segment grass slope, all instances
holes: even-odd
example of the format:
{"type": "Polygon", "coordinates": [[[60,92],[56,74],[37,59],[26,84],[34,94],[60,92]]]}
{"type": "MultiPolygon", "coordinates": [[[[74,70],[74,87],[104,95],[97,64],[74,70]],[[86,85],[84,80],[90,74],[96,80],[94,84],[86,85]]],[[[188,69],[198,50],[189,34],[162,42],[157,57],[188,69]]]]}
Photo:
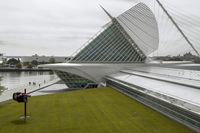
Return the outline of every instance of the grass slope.
{"type": "Polygon", "coordinates": [[[28,105],[28,114],[31,116],[26,123],[18,118],[23,112],[23,104],[19,104],[13,101],[11,101],[4,103],[0,103],[0,133],[66,133],[111,133],[189,133],[193,131],[184,126],[179,124],[174,121],[169,119],[162,115],[149,108],[110,88],[103,88],[99,89],[95,89],[75,91],[57,94],[42,96],[34,97],[30,98],[28,105]]]}

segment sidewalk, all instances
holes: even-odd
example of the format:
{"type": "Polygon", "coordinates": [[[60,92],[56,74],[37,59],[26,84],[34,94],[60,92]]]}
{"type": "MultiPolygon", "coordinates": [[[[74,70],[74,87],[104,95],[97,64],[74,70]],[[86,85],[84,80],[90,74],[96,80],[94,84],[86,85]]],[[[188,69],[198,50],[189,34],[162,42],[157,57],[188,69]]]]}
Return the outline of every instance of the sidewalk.
{"type": "Polygon", "coordinates": [[[12,96],[14,92],[24,92],[24,89],[26,89],[27,93],[29,93],[45,88],[52,85],[56,83],[60,80],[59,78],[55,78],[55,79],[48,81],[47,80],[45,84],[43,81],[43,83],[39,83],[36,85],[32,85],[28,86],[30,85],[21,86],[17,88],[9,90],[3,92],[1,96],[0,94],[0,102],[6,101],[12,99],[12,96]],[[40,84],[40,86],[38,85],[40,84]]]}

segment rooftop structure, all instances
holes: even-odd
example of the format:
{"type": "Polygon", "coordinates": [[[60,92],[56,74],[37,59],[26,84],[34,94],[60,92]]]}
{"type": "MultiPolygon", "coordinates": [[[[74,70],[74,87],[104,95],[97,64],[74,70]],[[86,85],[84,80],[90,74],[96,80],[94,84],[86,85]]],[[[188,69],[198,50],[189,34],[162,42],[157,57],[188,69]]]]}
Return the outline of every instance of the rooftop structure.
{"type": "Polygon", "coordinates": [[[48,65],[44,65],[43,67],[47,67],[55,70],[59,77],[64,80],[67,85],[71,87],[72,83],[74,88],[86,87],[88,84],[92,84],[96,83],[98,85],[102,84],[106,75],[116,72],[125,67],[134,66],[139,63],[144,63],[148,55],[155,51],[158,47],[159,39],[157,22],[155,17],[149,7],[142,3],[138,3],[130,9],[117,17],[112,17],[108,12],[104,10],[111,20],[107,25],[103,27],[101,31],[91,40],[89,40],[87,45],[79,50],[79,51],[68,63],[48,65]],[[70,80],[72,79],[79,79],[77,80],[70,80]]]}
{"type": "Polygon", "coordinates": [[[116,18],[109,16],[112,20],[107,25],[103,27],[103,31],[99,33],[97,37],[90,41],[90,43],[81,50],[69,63],[135,63],[139,63],[144,62],[147,56],[148,55],[155,51],[158,47],[159,40],[157,23],[155,17],[149,8],[143,3],[139,3],[127,11],[120,15],[116,18]]]}

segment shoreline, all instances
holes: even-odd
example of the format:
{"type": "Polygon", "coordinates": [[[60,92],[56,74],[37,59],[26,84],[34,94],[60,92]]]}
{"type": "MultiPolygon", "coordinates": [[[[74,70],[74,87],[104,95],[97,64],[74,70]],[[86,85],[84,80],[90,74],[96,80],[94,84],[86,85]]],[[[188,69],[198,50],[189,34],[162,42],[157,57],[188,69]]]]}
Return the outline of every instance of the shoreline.
{"type": "Polygon", "coordinates": [[[51,72],[52,70],[51,69],[43,68],[30,68],[32,69],[26,68],[20,68],[22,69],[14,68],[0,68],[0,72],[18,72],[29,71],[33,71],[46,72],[51,72]]]}

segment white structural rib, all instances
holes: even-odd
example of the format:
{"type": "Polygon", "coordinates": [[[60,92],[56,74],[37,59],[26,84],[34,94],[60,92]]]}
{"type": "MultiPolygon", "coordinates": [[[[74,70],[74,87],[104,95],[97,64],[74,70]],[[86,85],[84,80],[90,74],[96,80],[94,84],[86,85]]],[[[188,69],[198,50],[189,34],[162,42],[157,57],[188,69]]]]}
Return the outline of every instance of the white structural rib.
{"type": "Polygon", "coordinates": [[[117,19],[120,24],[132,39],[143,52],[146,55],[148,55],[158,49],[159,39],[158,27],[156,19],[149,7],[142,3],[140,3],[138,4],[119,16],[118,15],[117,19]]]}

